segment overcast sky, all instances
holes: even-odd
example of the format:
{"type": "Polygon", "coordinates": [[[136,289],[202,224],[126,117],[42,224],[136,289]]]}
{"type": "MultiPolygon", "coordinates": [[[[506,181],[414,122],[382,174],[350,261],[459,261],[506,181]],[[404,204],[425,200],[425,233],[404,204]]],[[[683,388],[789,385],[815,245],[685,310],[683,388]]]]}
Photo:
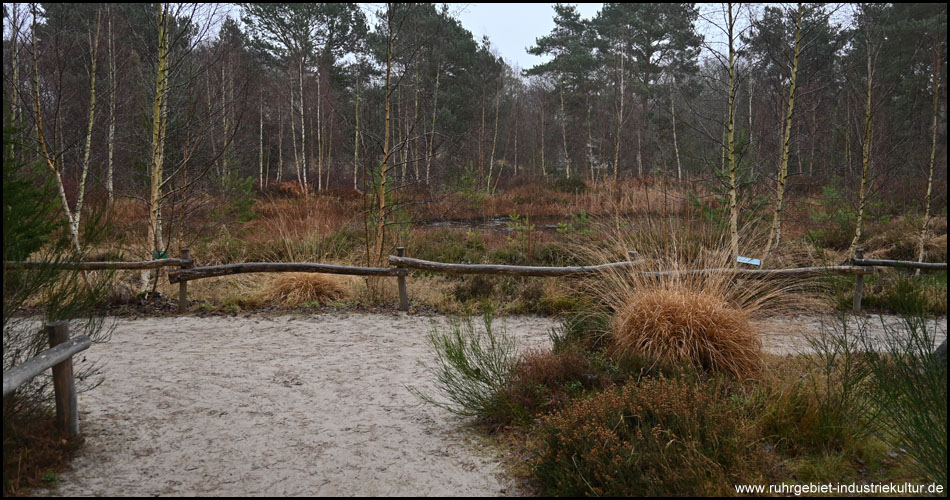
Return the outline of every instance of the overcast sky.
{"type": "MultiPolygon", "coordinates": [[[[551,56],[535,56],[528,54],[527,48],[534,45],[537,38],[549,34],[554,28],[554,4],[536,3],[450,3],[449,8],[450,14],[459,19],[464,27],[471,31],[476,41],[480,41],[483,35],[487,35],[497,53],[510,64],[526,69],[548,60],[551,56]]],[[[721,4],[699,4],[702,14],[697,22],[697,30],[705,36],[707,43],[717,50],[726,52],[721,46],[724,41],[722,31],[710,25],[710,21],[722,24],[721,4]]],[[[576,3],[576,8],[584,19],[591,19],[602,7],[603,3],[576,3]]],[[[834,21],[847,23],[850,19],[852,8],[841,8],[843,4],[830,4],[830,9],[835,11],[834,21]]],[[[219,14],[239,18],[239,8],[234,4],[225,4],[219,8],[219,14]]],[[[360,4],[369,17],[371,25],[375,24],[372,13],[381,8],[382,4],[364,3],[360,4]]],[[[748,25],[747,17],[749,13],[745,11],[740,16],[740,30],[748,25]]],[[[761,4],[753,4],[750,8],[757,10],[762,8],[761,4]]],[[[4,38],[8,36],[6,18],[4,24],[4,38]]],[[[13,4],[4,3],[9,9],[13,4]]],[[[26,9],[22,3],[19,8],[26,9]]]]}
{"type": "MultiPolygon", "coordinates": [[[[530,55],[527,51],[527,47],[533,46],[537,38],[549,34],[554,28],[554,4],[534,3],[503,3],[473,4],[449,4],[449,9],[462,23],[465,28],[472,32],[476,40],[480,41],[483,35],[487,35],[500,55],[511,64],[527,69],[550,58],[530,55]]],[[[588,19],[594,16],[602,7],[603,3],[581,3],[576,5],[581,16],[588,19]]]]}

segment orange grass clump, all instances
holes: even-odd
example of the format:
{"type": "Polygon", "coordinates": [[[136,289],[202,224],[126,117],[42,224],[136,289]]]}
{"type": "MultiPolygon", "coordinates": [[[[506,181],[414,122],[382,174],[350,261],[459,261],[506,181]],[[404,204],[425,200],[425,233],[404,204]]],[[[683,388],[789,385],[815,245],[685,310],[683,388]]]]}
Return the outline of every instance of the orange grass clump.
{"type": "MultiPolygon", "coordinates": [[[[740,269],[729,251],[728,235],[708,227],[694,227],[678,221],[648,221],[638,224],[637,230],[618,233],[608,248],[591,247],[584,250],[594,262],[611,262],[623,259],[629,250],[638,250],[637,263],[631,268],[613,268],[590,280],[587,285],[607,308],[603,313],[610,314],[607,333],[612,355],[618,357],[641,356],[662,364],[687,362],[703,369],[727,374],[741,379],[757,375],[763,368],[761,339],[749,322],[751,318],[794,310],[802,301],[802,293],[822,293],[821,284],[809,278],[748,279],[736,272],[740,269]]],[[[762,238],[749,237],[739,243],[744,255],[762,255],[754,243],[762,238]]]]}
{"type": "Polygon", "coordinates": [[[284,305],[295,306],[307,303],[318,303],[322,305],[349,295],[349,291],[340,283],[339,279],[334,276],[316,273],[287,273],[281,275],[269,286],[262,291],[259,298],[262,302],[276,302],[284,305]]]}
{"type": "Polygon", "coordinates": [[[644,355],[663,363],[672,364],[689,362],[711,371],[724,372],[741,379],[757,373],[762,369],[762,344],[757,334],[751,327],[746,314],[741,310],[730,306],[720,298],[710,294],[683,289],[651,290],[632,294],[611,320],[612,348],[616,357],[632,354],[644,355]]]}

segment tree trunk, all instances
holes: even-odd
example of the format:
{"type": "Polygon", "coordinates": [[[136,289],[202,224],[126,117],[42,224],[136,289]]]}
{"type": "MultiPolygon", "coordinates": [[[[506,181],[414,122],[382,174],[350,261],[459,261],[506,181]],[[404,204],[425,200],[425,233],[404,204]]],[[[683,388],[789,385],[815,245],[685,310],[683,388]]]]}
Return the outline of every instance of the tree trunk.
{"type": "Polygon", "coordinates": [[[614,137],[613,180],[615,184],[618,180],[620,153],[620,149],[622,130],[625,99],[625,75],[624,71],[625,61],[625,46],[622,45],[621,52],[620,77],[619,106],[616,116],[616,127],[614,137]]]}
{"type": "Polygon", "coordinates": [[[483,88],[481,103],[481,124],[479,133],[478,156],[478,170],[479,182],[481,182],[481,178],[484,174],[483,163],[484,136],[485,126],[485,93],[483,88]]]}
{"type": "Polygon", "coordinates": [[[671,109],[672,131],[672,136],[677,168],[677,179],[682,182],[682,168],[679,151],[676,131],[675,110],[675,76],[673,76],[671,80],[671,109]]]}
{"type": "Polygon", "coordinates": [[[322,179],[323,169],[324,150],[322,128],[323,128],[322,119],[322,84],[321,80],[322,74],[320,64],[318,59],[316,81],[317,88],[316,101],[317,107],[316,112],[317,124],[316,128],[317,156],[317,179],[318,183],[317,190],[319,191],[324,188],[322,179]]]}
{"type": "MultiPolygon", "coordinates": [[[[227,87],[226,80],[227,80],[226,69],[227,64],[222,64],[221,71],[221,102],[222,108],[221,112],[222,124],[222,134],[221,138],[222,146],[222,175],[226,177],[230,174],[228,164],[228,153],[229,145],[227,141],[228,119],[227,87]]],[[[230,60],[229,54],[225,59],[230,60]]]]}
{"type": "Polygon", "coordinates": [[[427,147],[426,162],[426,185],[430,185],[430,170],[433,151],[433,146],[435,139],[435,131],[437,112],[438,110],[437,103],[439,88],[441,68],[441,64],[437,65],[437,69],[433,99],[433,112],[431,130],[427,147]]]}
{"type": "Polygon", "coordinates": [[[263,136],[263,92],[262,90],[260,95],[259,118],[259,173],[260,189],[263,190],[264,186],[264,164],[263,157],[264,159],[263,136]]]}
{"type": "Polygon", "coordinates": [[[562,134],[564,153],[564,157],[566,178],[570,179],[571,176],[570,161],[568,150],[567,136],[566,131],[566,124],[567,118],[564,100],[564,94],[563,83],[560,90],[560,98],[562,118],[561,121],[562,134]]]}
{"type": "Polygon", "coordinates": [[[73,231],[78,234],[84,201],[85,187],[87,177],[89,169],[89,162],[91,151],[92,137],[95,120],[96,96],[96,88],[95,90],[99,35],[101,23],[101,6],[97,12],[97,17],[95,35],[90,34],[90,50],[91,54],[90,77],[90,91],[88,120],[86,137],[83,158],[81,176],[77,197],[75,212],[72,222],[73,226],[73,231]]]}
{"type": "Polygon", "coordinates": [[[309,186],[307,177],[308,169],[308,165],[306,149],[306,112],[304,86],[304,72],[303,55],[300,55],[298,62],[298,70],[301,112],[301,137],[302,185],[305,196],[309,196],[309,186]]]}
{"type": "Polygon", "coordinates": [[[69,225],[70,233],[77,254],[81,254],[82,251],[78,236],[77,226],[73,224],[73,215],[68,203],[64,187],[61,170],[54,161],[49,151],[44,133],[42,117],[42,107],[40,98],[41,94],[39,80],[36,31],[36,19],[38,15],[35,4],[31,5],[32,13],[32,52],[34,79],[34,93],[33,98],[34,102],[35,122],[37,137],[44,161],[56,180],[59,196],[69,225]]]}
{"type": "MultiPolygon", "coordinates": [[[[18,42],[20,30],[19,4],[13,2],[11,12],[11,60],[12,68],[11,103],[11,118],[10,125],[22,130],[21,121],[20,103],[19,58],[19,44],[18,42]]],[[[13,156],[15,144],[10,144],[11,154],[13,156]]]]}
{"type": "Polygon", "coordinates": [[[360,85],[357,78],[356,86],[355,105],[355,109],[354,148],[353,179],[353,189],[358,190],[358,178],[359,156],[359,133],[360,129],[359,120],[359,113],[360,85]]]}
{"type": "Polygon", "coordinates": [[[492,185],[493,167],[496,149],[498,129],[500,96],[496,95],[495,99],[496,101],[493,139],[490,157],[488,176],[488,182],[486,188],[486,192],[490,193],[492,185]]]}
{"type": "Polygon", "coordinates": [[[803,14],[803,4],[799,3],[793,58],[793,63],[789,88],[789,96],[782,145],[776,192],[776,201],[770,233],[764,254],[768,256],[773,247],[777,247],[781,241],[781,220],[783,209],[783,202],[787,180],[788,162],[791,129],[793,116],[799,56],[802,18],[803,14]]]}
{"type": "Polygon", "coordinates": [[[861,237],[864,213],[866,202],[866,196],[868,177],[871,164],[871,147],[872,113],[872,48],[870,42],[870,34],[868,34],[867,55],[867,79],[866,102],[866,116],[864,141],[862,155],[862,173],[859,191],[858,207],[858,211],[854,236],[849,249],[849,256],[853,259],[861,237]]]}
{"type": "Polygon", "coordinates": [[[845,139],[845,159],[847,168],[849,175],[852,171],[851,137],[851,122],[850,99],[846,97],[846,116],[845,139]]]}
{"type": "Polygon", "coordinates": [[[276,181],[278,185],[281,181],[282,175],[283,158],[282,153],[283,149],[282,148],[283,141],[282,140],[283,135],[282,133],[283,129],[282,118],[282,109],[279,102],[277,106],[278,116],[278,161],[276,177],[276,181]]]}
{"type": "Polygon", "coordinates": [[[387,15],[387,20],[389,31],[388,35],[385,92],[385,102],[384,106],[385,112],[383,150],[383,157],[381,165],[378,192],[378,204],[375,251],[373,257],[373,264],[380,265],[382,261],[383,249],[385,234],[386,204],[387,171],[390,159],[391,107],[391,81],[394,39],[393,6],[390,4],[387,15]]]}
{"type": "Polygon", "coordinates": [[[161,210],[161,187],[163,183],[163,177],[164,155],[168,92],[169,85],[168,78],[169,35],[169,11],[167,4],[159,4],[158,29],[158,48],[157,53],[158,61],[156,73],[156,87],[153,105],[152,136],[150,173],[149,223],[148,230],[149,244],[154,257],[158,255],[163,251],[164,247],[161,210]]]}
{"type": "MultiPolygon", "coordinates": [[[[918,262],[924,262],[925,242],[929,224],[935,161],[935,155],[937,147],[937,132],[939,109],[939,95],[942,58],[940,52],[940,42],[934,43],[933,69],[933,103],[932,136],[932,144],[929,165],[929,171],[927,189],[925,200],[925,209],[918,246],[918,262]]],[[[917,269],[915,273],[919,275],[921,269],[917,269]]]]}
{"type": "Polygon", "coordinates": [[[292,147],[293,145],[295,171],[299,185],[300,185],[302,192],[306,193],[306,186],[302,171],[300,157],[298,154],[297,143],[296,128],[295,124],[296,120],[296,112],[295,114],[296,104],[294,101],[294,84],[291,82],[290,89],[290,96],[291,100],[290,107],[290,116],[292,139],[292,147]]]}
{"type": "MultiPolygon", "coordinates": [[[[210,70],[205,73],[206,78],[207,100],[207,104],[208,116],[211,117],[214,115],[213,106],[211,71],[210,70]]],[[[209,141],[211,148],[213,158],[218,158],[215,140],[216,139],[214,121],[213,119],[209,119],[208,123],[209,137],[209,141]]],[[[216,173],[220,179],[223,175],[223,171],[218,160],[215,160],[214,164],[216,173]]]]}
{"type": "Polygon", "coordinates": [[[108,203],[111,207],[114,202],[114,145],[116,114],[116,93],[117,89],[116,78],[116,66],[114,46],[114,37],[112,25],[113,21],[112,8],[110,5],[109,20],[109,37],[108,41],[109,51],[110,103],[107,174],[106,185],[108,196],[108,203]]]}
{"type": "Polygon", "coordinates": [[[540,157],[541,163],[542,177],[546,177],[546,171],[544,153],[545,150],[544,145],[544,118],[543,105],[540,109],[540,157]]]}
{"type": "Polygon", "coordinates": [[[738,228],[737,185],[735,149],[734,143],[735,127],[735,93],[736,81],[734,35],[734,26],[735,22],[732,11],[732,3],[728,3],[729,67],[729,105],[727,129],[727,153],[729,169],[729,198],[731,249],[732,265],[736,268],[739,254],[738,228]]]}

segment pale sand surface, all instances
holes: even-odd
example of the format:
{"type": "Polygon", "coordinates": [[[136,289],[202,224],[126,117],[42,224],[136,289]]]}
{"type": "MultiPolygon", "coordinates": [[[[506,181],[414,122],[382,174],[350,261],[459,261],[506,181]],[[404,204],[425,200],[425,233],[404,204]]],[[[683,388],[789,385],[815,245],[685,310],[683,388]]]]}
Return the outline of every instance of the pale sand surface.
{"type": "MultiPolygon", "coordinates": [[[[753,321],[753,326],[762,336],[763,346],[766,351],[776,354],[797,354],[812,351],[808,338],[815,338],[822,332],[844,331],[844,326],[840,319],[832,316],[806,315],[775,317],[753,321]]],[[[887,332],[884,325],[901,332],[902,321],[899,317],[890,315],[849,316],[848,325],[852,336],[861,328],[865,328],[869,335],[876,340],[875,345],[882,350],[886,344],[887,332]]],[[[935,347],[946,338],[947,324],[947,316],[929,321],[928,331],[935,337],[935,347]]]]}
{"type": "MultiPolygon", "coordinates": [[[[70,471],[61,475],[58,489],[36,494],[129,496],[302,496],[413,495],[490,496],[518,494],[520,490],[505,474],[498,455],[481,442],[461,418],[421,402],[405,388],[409,385],[432,390],[432,380],[420,362],[433,360],[425,337],[433,322],[445,326],[446,318],[389,314],[359,314],[355,313],[265,317],[178,317],[120,320],[109,343],[95,345],[83,355],[102,364],[105,378],[102,386],[80,395],[79,408],[85,442],[70,471]]],[[[819,331],[819,317],[799,316],[757,322],[769,352],[788,353],[807,347],[803,335],[819,331]]],[[[509,317],[502,319],[523,348],[551,346],[547,331],[557,323],[547,318],[509,317]]],[[[945,335],[946,319],[942,318],[940,331],[945,335]]]]}
{"type": "MultiPolygon", "coordinates": [[[[429,496],[495,496],[515,493],[496,455],[476,440],[474,432],[464,427],[464,421],[444,410],[423,403],[406,389],[407,384],[430,390],[434,386],[420,361],[432,359],[426,338],[433,319],[443,326],[446,319],[398,314],[329,314],[321,315],[269,317],[179,317],[120,320],[110,342],[92,346],[84,355],[103,363],[104,383],[79,397],[80,424],[86,443],[72,464],[73,471],[62,474],[57,490],[37,494],[79,495],[348,496],[416,495],[429,496]]],[[[546,333],[553,322],[544,318],[510,317],[503,320],[524,347],[551,345],[546,333]]]]}

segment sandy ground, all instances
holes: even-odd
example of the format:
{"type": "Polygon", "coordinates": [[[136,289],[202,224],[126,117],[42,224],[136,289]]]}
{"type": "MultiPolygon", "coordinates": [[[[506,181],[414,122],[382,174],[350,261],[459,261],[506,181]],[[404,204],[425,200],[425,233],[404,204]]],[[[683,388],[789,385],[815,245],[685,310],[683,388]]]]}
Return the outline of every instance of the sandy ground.
{"type": "MultiPolygon", "coordinates": [[[[119,321],[112,339],[85,352],[88,360],[97,360],[104,366],[104,383],[79,397],[79,409],[85,445],[73,463],[73,471],[62,474],[58,490],[38,494],[129,496],[176,495],[253,496],[405,496],[494,496],[514,493],[497,456],[479,442],[461,419],[444,410],[420,402],[406,387],[433,388],[422,361],[432,360],[426,338],[433,318],[392,314],[345,314],[333,315],[266,317],[177,317],[119,321]]],[[[545,318],[506,318],[507,329],[526,347],[549,344],[546,331],[554,324],[545,318]]]]}
{"type": "MultiPolygon", "coordinates": [[[[434,325],[446,325],[445,319],[399,314],[329,314],[308,316],[247,317],[171,317],[119,321],[111,342],[95,345],[83,355],[103,365],[104,383],[79,397],[80,416],[85,445],[55,491],[37,491],[41,495],[104,496],[371,496],[493,496],[518,494],[518,486],[505,476],[499,457],[476,437],[461,419],[441,409],[423,404],[407,390],[407,385],[432,390],[431,378],[419,361],[432,361],[425,335],[434,325]]],[[[759,322],[767,350],[778,353],[794,352],[806,346],[802,334],[818,331],[820,319],[802,316],[759,322]]],[[[523,348],[551,345],[546,333],[556,323],[545,318],[509,317],[503,320],[523,348]]]]}
{"type": "MultiPolygon", "coordinates": [[[[840,319],[832,316],[817,316],[799,315],[797,316],[776,317],[752,322],[762,337],[764,350],[776,354],[797,354],[812,351],[808,338],[817,338],[823,330],[824,332],[844,331],[840,319]]],[[[882,350],[887,344],[888,332],[903,331],[900,317],[887,315],[868,315],[864,316],[849,316],[848,325],[852,335],[864,327],[870,336],[876,340],[876,346],[882,350]]],[[[947,317],[931,320],[928,330],[935,336],[935,347],[946,338],[947,317]]]]}

